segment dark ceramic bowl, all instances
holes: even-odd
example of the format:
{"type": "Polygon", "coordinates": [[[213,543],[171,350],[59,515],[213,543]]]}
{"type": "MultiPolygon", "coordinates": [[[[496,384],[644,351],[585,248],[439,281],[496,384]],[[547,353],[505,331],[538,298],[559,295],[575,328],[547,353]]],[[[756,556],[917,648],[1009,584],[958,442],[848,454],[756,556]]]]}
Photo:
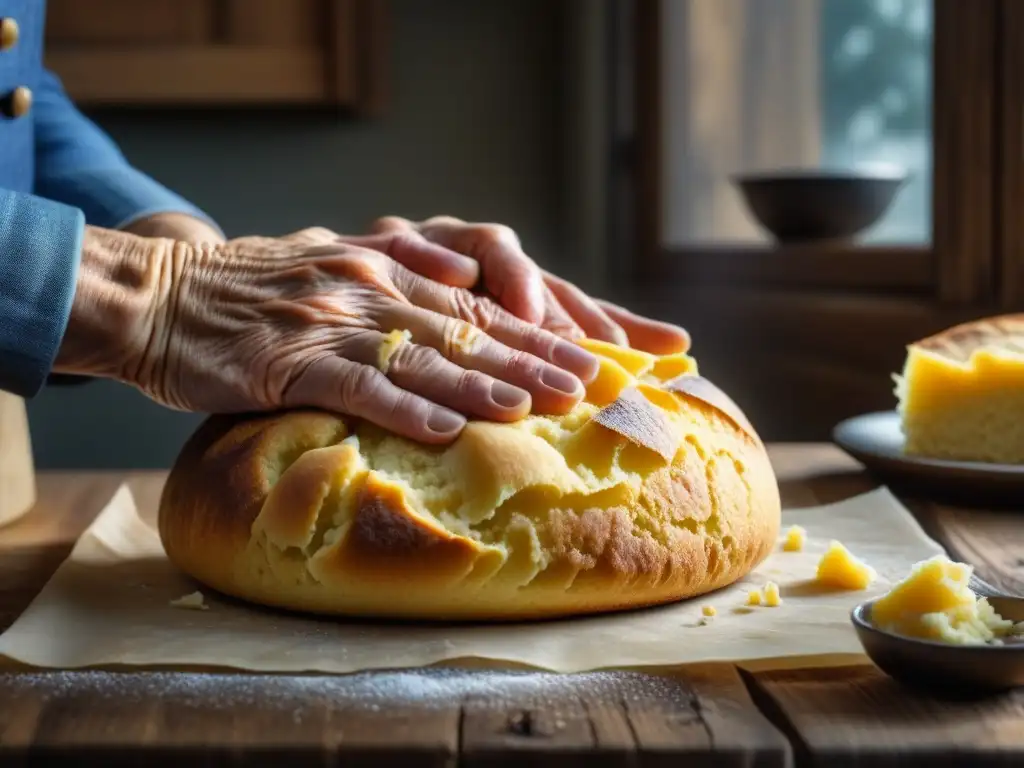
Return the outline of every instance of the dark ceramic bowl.
{"type": "MultiPolygon", "coordinates": [[[[850,616],[859,639],[868,657],[885,673],[911,687],[959,696],[986,696],[1024,686],[1024,645],[1009,642],[1001,646],[958,646],[932,641],[898,636],[875,627],[871,622],[871,608],[874,601],[868,601],[855,607],[850,616]]],[[[1015,621],[1024,621],[1024,601],[1013,598],[987,598],[999,614],[1015,621]]]]}
{"type": "Polygon", "coordinates": [[[785,170],[734,175],[732,179],[739,189],[747,207],[758,222],[781,243],[799,243],[849,240],[878,222],[889,207],[909,175],[903,170],[892,166],[852,170],[785,170]]]}

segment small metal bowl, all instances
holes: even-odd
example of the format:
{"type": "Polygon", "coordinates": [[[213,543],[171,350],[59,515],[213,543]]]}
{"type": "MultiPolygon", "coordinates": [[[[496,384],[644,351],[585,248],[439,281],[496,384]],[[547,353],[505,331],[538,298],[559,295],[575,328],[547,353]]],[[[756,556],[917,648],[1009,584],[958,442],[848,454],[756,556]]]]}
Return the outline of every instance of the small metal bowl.
{"type": "MultiPolygon", "coordinates": [[[[873,600],[858,604],[851,613],[851,619],[864,650],[877,667],[895,679],[911,687],[933,691],[940,691],[962,696],[995,694],[1024,686],[1024,643],[1011,641],[1001,645],[962,646],[902,636],[881,630],[870,622],[873,600]]],[[[1016,622],[1024,621],[1024,599],[1009,597],[988,597],[988,601],[1000,615],[1016,622]]]]}
{"type": "Polygon", "coordinates": [[[908,179],[908,172],[890,165],[851,170],[784,170],[738,174],[732,177],[752,215],[779,243],[800,243],[850,240],[878,222],[891,205],[897,193],[908,179]]]}

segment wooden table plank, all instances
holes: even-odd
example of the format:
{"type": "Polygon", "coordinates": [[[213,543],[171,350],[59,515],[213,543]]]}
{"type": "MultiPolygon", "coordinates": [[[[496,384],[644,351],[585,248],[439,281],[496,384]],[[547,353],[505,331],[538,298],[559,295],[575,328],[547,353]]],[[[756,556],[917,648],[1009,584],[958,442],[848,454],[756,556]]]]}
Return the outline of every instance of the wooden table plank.
{"type": "Polygon", "coordinates": [[[111,472],[62,472],[39,472],[37,484],[38,499],[33,511],[15,523],[0,530],[0,631],[5,630],[28,605],[67,556],[78,537],[110,499],[120,482],[127,482],[139,500],[140,508],[155,510],[166,472],[115,473],[111,472]]]}
{"type": "Polygon", "coordinates": [[[732,665],[707,665],[669,676],[621,672],[563,676],[441,669],[366,673],[344,677],[99,671],[0,673],[0,758],[76,759],[76,764],[111,765],[145,757],[149,765],[176,765],[201,758],[204,764],[315,765],[440,767],[454,765],[461,746],[461,765],[514,765],[659,766],[685,761],[694,766],[789,766],[789,744],[755,707],[732,665]]]}
{"type": "Polygon", "coordinates": [[[1020,512],[1003,510],[997,511],[959,508],[932,502],[914,501],[910,506],[932,536],[944,544],[952,558],[973,564],[980,576],[1011,593],[1024,595],[1024,518],[1020,512]]]}
{"type": "Polygon", "coordinates": [[[790,749],[786,740],[755,707],[733,665],[711,664],[690,667],[671,676],[621,672],[562,676],[536,676],[553,679],[546,688],[497,697],[475,695],[464,700],[461,748],[462,766],[518,765],[602,768],[606,766],[646,766],[677,765],[722,767],[756,765],[766,768],[782,768],[790,764],[790,749]]]}
{"type": "Polygon", "coordinates": [[[745,684],[733,665],[702,665],[686,668],[686,677],[693,687],[696,702],[701,712],[713,747],[714,766],[756,766],[760,768],[781,768],[792,764],[793,756],[791,746],[784,736],[754,704],[745,684]]]}
{"type": "MultiPolygon", "coordinates": [[[[663,676],[621,672],[564,676],[475,670],[376,672],[344,677],[134,672],[0,672],[0,763],[34,762],[73,756],[75,765],[274,765],[473,766],[502,764],[611,766],[710,765],[803,766],[1024,765],[1024,692],[984,702],[950,704],[906,691],[869,666],[838,669],[765,672],[740,676],[731,665],[706,665],[663,676]]],[[[155,510],[164,473],[41,473],[37,510],[0,533],[0,629],[5,628],[36,594],[119,483],[127,480],[142,510],[155,510]]],[[[1006,587],[1024,586],[1024,527],[1013,513],[966,510],[911,500],[918,518],[955,556],[977,564],[985,577],[1006,587]]],[[[832,503],[876,486],[855,461],[831,446],[792,444],[770,448],[786,506],[832,503]]]]}
{"type": "Polygon", "coordinates": [[[758,673],[751,676],[756,700],[794,741],[798,765],[843,768],[850,766],[877,768],[933,768],[937,765],[957,765],[973,768],[1024,766],[1024,691],[978,701],[949,702],[909,691],[870,666],[817,670],[792,670],[758,673]]]}
{"type": "Polygon", "coordinates": [[[458,702],[427,708],[410,707],[406,702],[395,700],[389,703],[378,704],[369,709],[364,706],[352,705],[332,710],[331,724],[336,727],[334,751],[339,765],[356,768],[445,768],[456,765],[459,743],[460,713],[458,702]]]}
{"type": "Polygon", "coordinates": [[[191,672],[73,672],[0,673],[0,763],[16,759],[75,761],[75,765],[156,765],[179,766],[185,761],[206,764],[277,766],[286,763],[292,768],[339,764],[356,767],[446,768],[455,764],[459,744],[460,700],[432,700],[420,706],[409,703],[410,674],[372,673],[351,676],[214,674],[191,672]]]}
{"type": "MultiPolygon", "coordinates": [[[[501,767],[528,764],[537,768],[550,768],[594,765],[596,741],[587,710],[575,692],[562,690],[557,697],[548,699],[541,694],[496,698],[477,696],[470,697],[463,704],[460,750],[463,765],[469,768],[488,766],[501,767]]],[[[623,765],[625,752],[610,749],[595,765],[623,765]]]]}
{"type": "MultiPolygon", "coordinates": [[[[908,768],[919,765],[1024,766],[1024,692],[981,702],[955,704],[923,696],[902,687],[870,665],[832,670],[799,670],[755,673],[747,676],[756,703],[792,741],[798,764],[812,766],[898,766],[908,768]]],[[[985,578],[1009,590],[1024,593],[1024,523],[1017,512],[965,509],[913,498],[906,503],[927,531],[947,549],[952,557],[974,564],[985,578]]],[[[801,504],[831,503],[878,486],[852,459],[840,459],[822,446],[793,445],[772,453],[784,493],[788,483],[799,496],[801,504]]]]}
{"type": "Polygon", "coordinates": [[[836,447],[822,444],[784,443],[769,446],[769,455],[778,479],[784,508],[806,507],[837,502],[874,489],[879,485],[863,469],[861,465],[836,447]]]}

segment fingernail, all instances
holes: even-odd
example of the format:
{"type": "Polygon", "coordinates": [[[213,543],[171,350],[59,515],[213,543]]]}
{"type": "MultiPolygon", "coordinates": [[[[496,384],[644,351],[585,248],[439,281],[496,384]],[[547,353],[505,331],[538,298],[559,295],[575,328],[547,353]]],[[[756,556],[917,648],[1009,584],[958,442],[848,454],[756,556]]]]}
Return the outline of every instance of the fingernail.
{"type": "Polygon", "coordinates": [[[494,381],[491,386],[491,398],[494,403],[503,408],[513,408],[521,406],[530,396],[527,392],[519,388],[501,381],[494,381]]]}
{"type": "Polygon", "coordinates": [[[545,385],[564,393],[569,394],[576,394],[582,389],[582,385],[579,379],[567,371],[552,367],[545,367],[542,373],[541,380],[545,385]]]}
{"type": "Polygon", "coordinates": [[[465,419],[454,412],[436,408],[431,411],[428,419],[427,426],[433,432],[440,434],[446,434],[460,430],[465,425],[465,419]]]}
{"type": "Polygon", "coordinates": [[[554,348],[552,355],[552,362],[560,367],[573,371],[583,382],[589,382],[597,375],[599,368],[599,362],[594,355],[576,344],[568,342],[560,342],[554,348]]]}

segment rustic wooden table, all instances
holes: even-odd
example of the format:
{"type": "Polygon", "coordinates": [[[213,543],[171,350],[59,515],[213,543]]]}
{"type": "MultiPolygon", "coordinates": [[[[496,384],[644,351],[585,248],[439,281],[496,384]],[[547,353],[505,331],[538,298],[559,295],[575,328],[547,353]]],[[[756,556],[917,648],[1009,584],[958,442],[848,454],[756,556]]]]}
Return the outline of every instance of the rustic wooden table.
{"type": "MultiPolygon", "coordinates": [[[[371,673],[342,677],[122,671],[45,672],[0,668],[0,765],[60,759],[74,765],[227,765],[462,766],[505,765],[554,766],[830,766],[1024,766],[1024,691],[982,701],[943,701],[906,691],[870,666],[747,674],[726,663],[689,668],[670,678],[632,673],[561,676],[525,672],[501,674],[479,670],[429,670],[371,673]]],[[[0,628],[5,628],[26,607],[121,481],[128,480],[141,505],[156,504],[164,473],[77,473],[43,473],[37,507],[26,519],[0,532],[0,628]]],[[[974,563],[983,577],[1010,590],[1024,592],[1024,518],[1020,513],[957,509],[907,499],[926,528],[958,558],[974,563]]],[[[782,444],[771,451],[787,506],[815,505],[848,497],[875,487],[857,464],[831,446],[782,444]]]]}

